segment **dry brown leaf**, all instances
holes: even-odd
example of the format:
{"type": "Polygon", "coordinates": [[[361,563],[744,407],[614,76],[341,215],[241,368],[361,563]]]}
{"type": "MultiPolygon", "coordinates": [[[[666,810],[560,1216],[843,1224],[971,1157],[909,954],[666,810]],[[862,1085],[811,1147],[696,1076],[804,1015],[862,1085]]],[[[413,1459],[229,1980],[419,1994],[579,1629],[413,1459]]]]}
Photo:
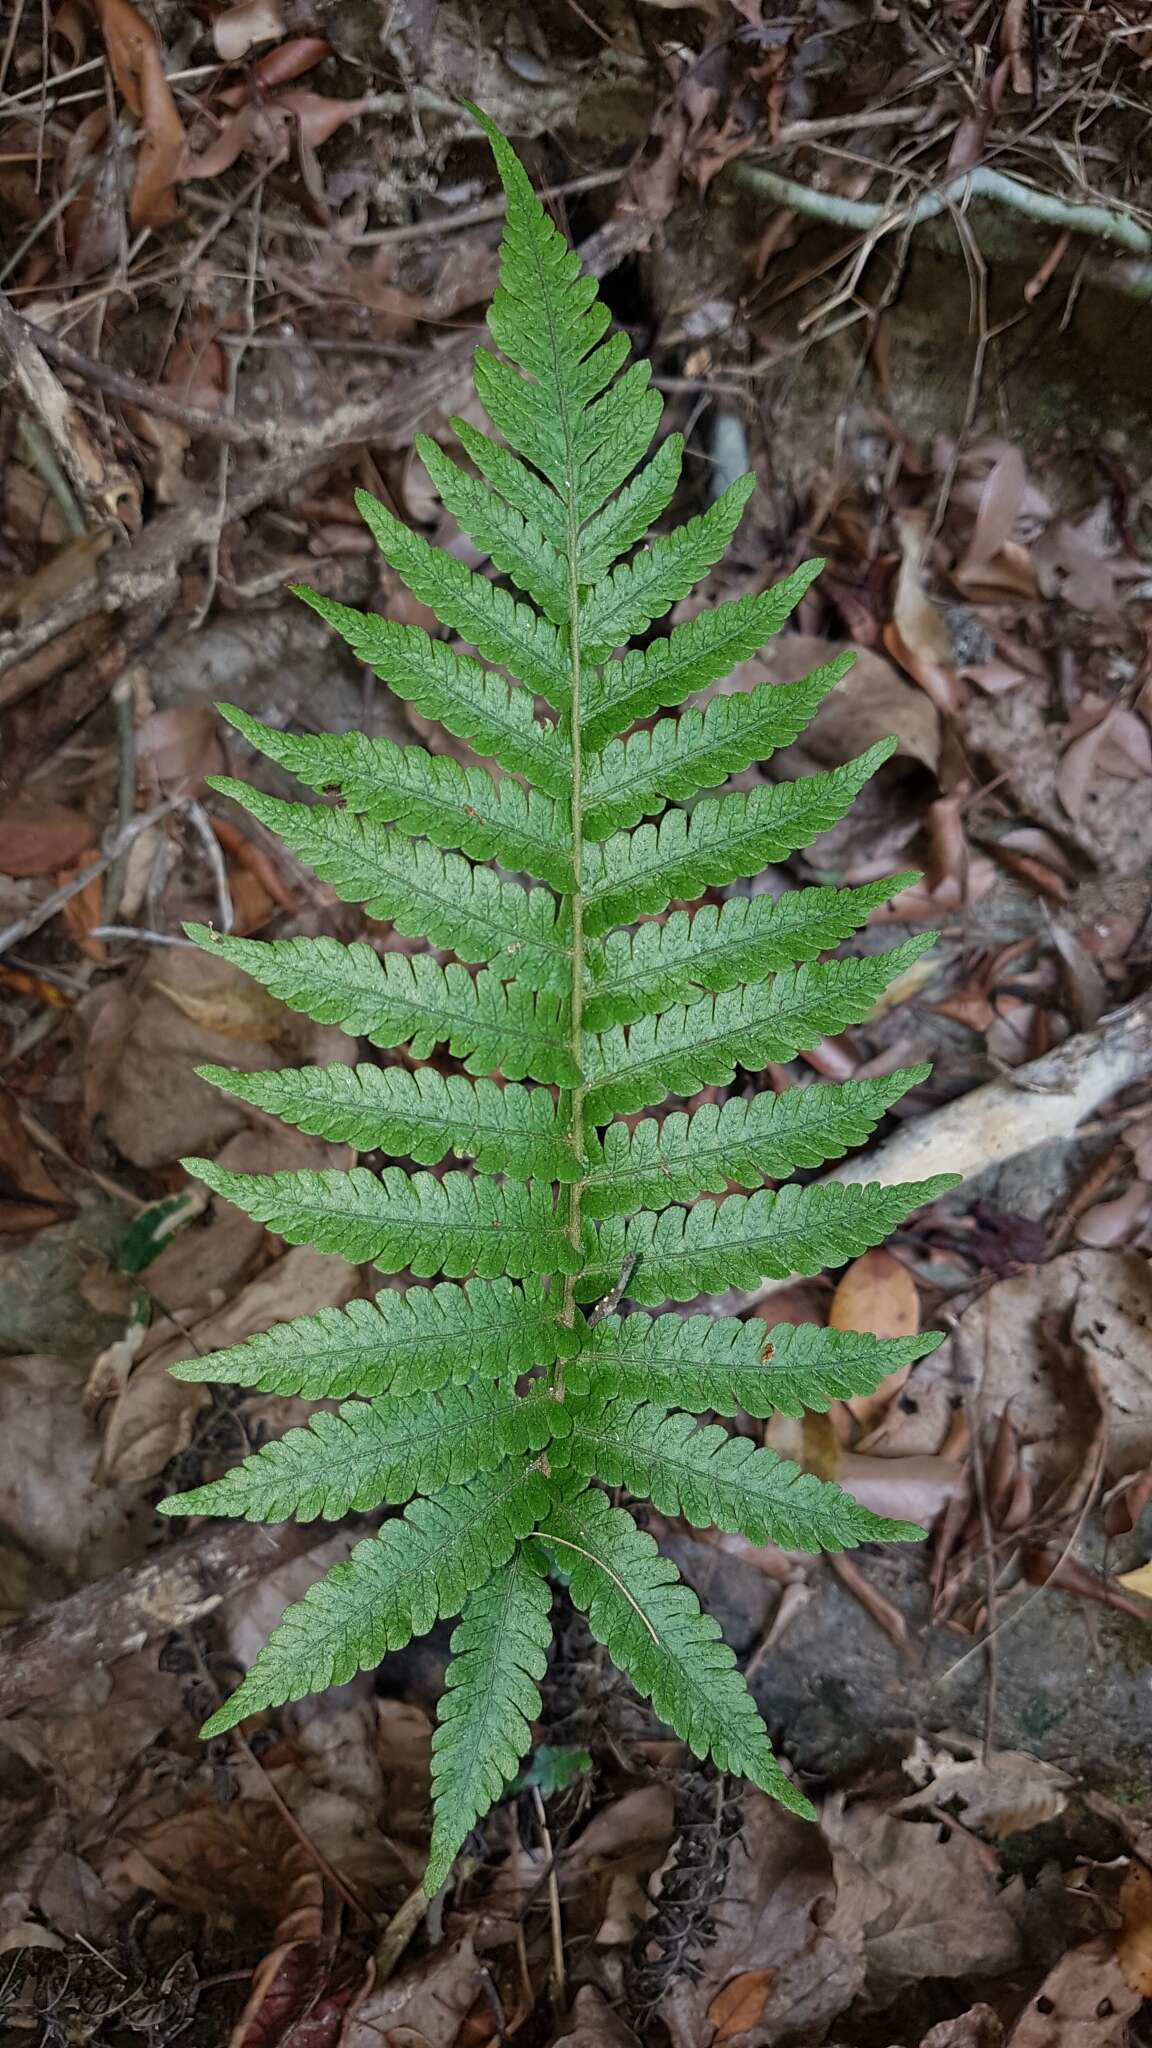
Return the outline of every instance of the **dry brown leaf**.
{"type": "Polygon", "coordinates": [[[1004,2030],[1000,2018],[990,2006],[978,2003],[963,2014],[940,2023],[928,2031],[920,2044],[920,2048],[1003,2048],[1004,2030]]]}
{"type": "Polygon", "coordinates": [[[0,1088],[0,1235],[20,1235],[52,1224],[71,1214],[75,1206],[51,1177],[22,1122],[16,1100],[6,1089],[0,1088]]]}
{"type": "Polygon", "coordinates": [[[174,221],[179,209],[174,189],[185,144],[184,130],[165,74],[163,50],[154,31],[127,0],[96,0],[97,16],[115,83],[130,110],[141,121],[143,132],[136,159],[129,213],[133,228],[156,228],[174,221]]]}
{"type": "Polygon", "coordinates": [[[115,1880],[122,1896],[133,1887],[147,1890],[165,1903],[203,1916],[212,1923],[231,1923],[237,1909],[271,1923],[277,1943],[318,1940],[323,1926],[323,1882],[316,1862],[269,1798],[242,1798],[223,1806],[213,1802],[190,1806],[139,1835],[132,1834],[116,1865],[115,1880]]]}
{"type": "Polygon", "coordinates": [[[1152,1188],[1136,1180],[1119,1196],[1111,1200],[1094,1204],[1080,1215],[1076,1221],[1075,1234],[1078,1241],[1091,1247],[1104,1248],[1125,1244],[1137,1237],[1152,1212],[1152,1188]]]}
{"type": "Polygon", "coordinates": [[[846,652],[854,653],[854,665],[823,701],[803,737],[803,750],[825,766],[839,766],[879,740],[896,735],[899,754],[935,770],[940,751],[940,723],[937,709],[881,655],[850,643],[797,633],[783,633],[773,641],[763,657],[740,665],[722,689],[749,689],[764,678],[783,683],[798,679],[846,652]]]}
{"type": "Polygon", "coordinates": [[[1130,1990],[1115,1955],[1110,1937],[1101,1936],[1068,1952],[1055,1966],[1014,2026],[1006,2048],[1123,2048],[1128,2039],[1128,2022],[1141,2004],[1141,1994],[1130,1990]]]}
{"type": "MultiPolygon", "coordinates": [[[[921,1309],[913,1275],[890,1251],[876,1248],[850,1263],[837,1285],[829,1311],[828,1324],[832,1329],[870,1334],[880,1338],[913,1335],[919,1332],[921,1309]]],[[[863,1428],[872,1426],[904,1384],[912,1367],[909,1363],[889,1374],[871,1394],[854,1397],[846,1404],[863,1428]]]]}
{"type": "Polygon", "coordinates": [[[834,1930],[830,1911],[836,1890],[829,1847],[821,1832],[751,1789],[744,1793],[744,1821],[731,1846],[723,1889],[711,1915],[716,1937],[703,1953],[697,1982],[685,1975],[673,1979],[658,2011],[677,2048],[698,2048],[710,2039],[708,2012],[731,1982],[765,1969],[767,1957],[778,1975],[762,2001],[759,2017],[742,2038],[742,2048],[773,2048],[782,2041],[820,2040],[861,1989],[864,1977],[859,1929],[834,1930]]]}
{"type": "Polygon", "coordinates": [[[902,1986],[925,1978],[997,1976],[1015,1968],[1021,1957],[1017,1923],[990,1873],[987,1849],[960,1828],[948,1830],[899,1818],[866,1801],[847,1808],[839,1795],[825,1803],[821,1821],[832,1848],[838,1891],[829,1931],[860,1946],[869,1994],[881,2000],[895,1995],[902,1986]]]}
{"type": "Polygon", "coordinates": [[[572,2012],[572,2025],[555,2041],[554,2048],[642,2048],[638,2038],[605,2001],[603,1994],[592,1985],[584,1984],[577,1991],[572,2012]]]}
{"type": "Polygon", "coordinates": [[[965,1825],[1000,1840],[1047,1823],[1062,1814],[1074,1782],[1063,1770],[1020,1751],[993,1751],[988,1758],[957,1759],[944,1750],[933,1752],[921,1745],[922,1755],[909,1758],[903,1768],[916,1777],[919,1789],[900,1801],[893,1811],[906,1814],[924,1806],[943,1806],[955,1799],[960,1804],[965,1825]]]}
{"type": "Polygon", "coordinates": [[[363,112],[365,100],[340,100],[300,90],[289,90],[269,99],[251,103],[230,115],[222,124],[215,140],[200,152],[187,148],[181,161],[179,175],[182,180],[213,178],[228,169],[247,150],[278,163],[289,155],[297,138],[303,147],[315,150],[345,123],[363,112]]]}
{"type": "Polygon", "coordinates": [[[142,722],[137,735],[137,751],[149,783],[150,796],[192,796],[201,790],[205,776],[222,773],[227,765],[215,712],[208,706],[188,704],[152,713],[142,722]]]}
{"type": "Polygon", "coordinates": [[[64,904],[60,914],[62,922],[79,949],[86,957],[96,961],[103,961],[107,956],[107,946],[103,939],[93,935],[103,921],[103,872],[99,865],[99,856],[94,852],[82,856],[76,866],[59,868],[56,878],[60,887],[75,881],[89,868],[96,869],[89,880],[64,904]]]}
{"type": "Polygon", "coordinates": [[[482,1992],[482,1980],[471,1934],[461,1940],[441,1946],[430,1959],[424,1959],[396,1973],[367,1994],[351,2016],[341,2039],[341,2048],[384,2048],[384,2044],[395,2044],[395,2048],[453,2048],[469,2010],[482,1992]]]}
{"type": "Polygon", "coordinates": [[[907,670],[941,712],[955,712],[963,693],[957,676],[952,638],[947,622],[928,596],[925,586],[925,566],[928,542],[926,517],[921,511],[900,514],[896,522],[902,553],[894,594],[892,622],[884,627],[883,639],[890,654],[907,670]]]}
{"type": "Polygon", "coordinates": [[[851,1452],[841,1453],[838,1481],[860,1504],[885,1517],[910,1520],[928,1527],[965,1482],[962,1467],[943,1454],[900,1457],[872,1456],[851,1452]]]}
{"type": "MultiPolygon", "coordinates": [[[[1116,1961],[1130,1990],[1145,1998],[1152,1998],[1152,1871],[1142,1862],[1134,1861],[1121,1887],[1119,1904],[1124,1924],[1116,1942],[1116,1961]]],[[[1136,1575],[1128,1575],[1127,1584],[1136,1575]]]]}
{"type": "Polygon", "coordinates": [[[707,2017],[716,2031],[713,2037],[713,2047],[753,2028],[761,2018],[767,1998],[778,1978],[778,1970],[768,1967],[748,1972],[732,1979],[719,1991],[708,2008],[707,2017]]]}
{"type": "Polygon", "coordinates": [[[113,1493],[99,1482],[100,1439],[84,1400],[87,1360],[69,1362],[40,1355],[0,1359],[0,1439],[3,1443],[5,1473],[3,1519],[6,1538],[45,1563],[48,1581],[38,1597],[60,1590],[49,1582],[53,1572],[72,1585],[84,1585],[138,1558],[141,1526],[152,1518],[142,1490],[113,1493]]]}
{"type": "MultiPolygon", "coordinates": [[[[1128,1572],[1117,1576],[1117,1583],[1130,1591],[1152,1601],[1152,1561],[1128,1572]]],[[[1152,1621],[1152,1609],[1148,1617],[1152,1621]]],[[[1152,1990],[1147,1995],[1152,1996],[1152,1990]]]]}
{"type": "Polygon", "coordinates": [[[13,877],[40,876],[50,874],[75,862],[82,853],[93,845],[96,835],[94,824],[80,812],[65,806],[29,797],[18,797],[0,812],[0,873],[13,877]]]}

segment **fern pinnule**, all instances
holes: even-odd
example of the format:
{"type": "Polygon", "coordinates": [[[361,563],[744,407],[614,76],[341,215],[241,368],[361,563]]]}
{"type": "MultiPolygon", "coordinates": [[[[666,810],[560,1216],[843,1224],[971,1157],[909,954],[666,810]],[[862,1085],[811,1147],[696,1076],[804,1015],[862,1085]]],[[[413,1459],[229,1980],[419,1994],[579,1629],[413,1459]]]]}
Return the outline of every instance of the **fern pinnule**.
{"type": "Polygon", "coordinates": [[[298,592],[393,691],[474,751],[474,761],[357,734],[289,734],[222,706],[242,738],[326,802],[285,801],[225,777],[215,782],[365,915],[435,949],[413,953],[324,937],[252,941],[189,926],[189,935],[294,1010],[363,1041],[357,1064],[251,1073],[204,1067],[204,1079],[296,1129],[393,1163],[250,1175],[188,1160],[205,1185],[285,1238],[408,1277],[408,1285],[301,1318],[174,1368],[176,1376],[340,1403],[162,1510],[271,1520],[393,1510],[285,1615],[206,1735],[350,1677],[443,1619],[458,1618],[433,1750],[430,1891],[443,1884],[461,1844],[516,1772],[540,1707],[554,1579],[564,1581],[597,1639],[692,1750],[806,1813],[717,1625],[608,1486],[674,1515],[801,1551],[916,1537],[715,1418],[793,1416],[868,1392],[935,1345],[935,1335],[891,1339],[667,1310],[667,1304],[839,1264],[883,1239],[954,1176],[902,1186],[788,1183],[861,1143],[926,1070],[753,1093],[748,1080],[870,1015],[883,992],[932,942],[924,935],[862,958],[832,956],[891,893],[914,879],[697,901],[789,857],[839,821],[894,742],[817,775],[726,792],[725,781],[797,739],[846,669],[843,656],[791,685],[766,684],[674,711],[758,651],[803,596],[821,565],[668,627],[668,615],[724,552],[754,486],[744,477],[706,510],[641,545],[676,493],[684,446],[672,433],[650,454],[662,404],[501,135],[481,113],[507,198],[499,281],[475,385],[496,437],[456,420],[457,458],[421,436],[417,449],[442,499],[495,575],[445,554],[363,491],[358,506],[394,574],[476,653],[305,589],[298,592]],[[692,1101],[742,1077],[729,1100],[692,1101]]]}

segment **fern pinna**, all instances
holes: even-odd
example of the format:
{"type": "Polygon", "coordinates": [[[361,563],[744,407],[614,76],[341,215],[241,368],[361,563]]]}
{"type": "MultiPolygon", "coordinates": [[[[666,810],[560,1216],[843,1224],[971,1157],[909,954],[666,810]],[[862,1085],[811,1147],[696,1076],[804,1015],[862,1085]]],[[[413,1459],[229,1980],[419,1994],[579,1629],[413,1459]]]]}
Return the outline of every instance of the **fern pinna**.
{"type": "Polygon", "coordinates": [[[839,820],[891,747],[879,744],[834,772],[686,802],[796,738],[847,664],[650,720],[717,681],[779,629],[820,565],[620,652],[688,593],[725,551],[753,485],[744,477],[698,517],[644,544],[677,488],[683,441],[670,434],[643,468],[662,403],[545,211],[507,143],[482,114],[508,200],[499,285],[488,323],[500,354],[477,351],[475,387],[500,440],[454,422],[467,470],[425,438],[419,451],[446,507],[516,593],[430,545],[364,492],[358,505],[393,571],[482,661],[422,632],[300,590],[388,686],[504,772],[358,735],[294,737],[225,711],[244,736],[313,791],[340,790],[344,806],[283,802],[229,781],[219,783],[342,896],[434,949],[413,955],[322,938],[262,942],[192,933],[292,1008],[420,1063],[445,1047],[457,1067],[366,1064],[250,1074],[205,1070],[221,1088],[309,1133],[428,1166],[243,1175],[191,1160],[200,1179],[285,1239],[438,1282],[292,1321],[226,1352],[175,1367],[178,1376],[348,1402],[260,1450],[223,1478],[163,1503],[167,1513],[306,1519],[407,1503],[291,1607],[206,1733],[350,1677],[445,1617],[459,1616],[435,1740],[429,1892],[517,1768],[538,1710],[554,1578],[564,1583],[599,1641],[689,1747],[803,1813],[808,1804],[779,1765],[733,1653],[651,1537],[601,1487],[652,1500],[662,1512],[803,1551],[915,1536],[708,1416],[795,1414],[866,1390],[935,1343],[695,1315],[589,1312],[620,1288],[645,1308],[837,1264],[875,1244],[952,1177],[911,1185],[768,1187],[857,1145],[925,1069],[651,1114],[658,1105],[784,1060],[862,1018],[928,938],[864,959],[825,959],[896,885],[740,897],[664,912],[781,860],[839,820]]]}

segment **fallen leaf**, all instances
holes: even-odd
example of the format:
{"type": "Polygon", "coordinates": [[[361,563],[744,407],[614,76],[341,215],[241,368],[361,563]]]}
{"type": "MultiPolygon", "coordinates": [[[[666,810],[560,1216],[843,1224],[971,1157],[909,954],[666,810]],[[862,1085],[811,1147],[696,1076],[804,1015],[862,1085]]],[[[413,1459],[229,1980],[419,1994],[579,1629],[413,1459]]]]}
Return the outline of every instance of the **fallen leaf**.
{"type": "Polygon", "coordinates": [[[1128,1242],[1138,1235],[1152,1210],[1152,1188],[1136,1180],[1120,1196],[1108,1201],[1094,1204],[1080,1215],[1076,1221],[1075,1234],[1079,1242],[1094,1247],[1110,1247],[1128,1242]]]}
{"type": "Polygon", "coordinates": [[[908,1821],[866,1800],[848,1807],[839,1794],[825,1803],[821,1822],[831,1847],[837,1883],[836,1905],[828,1929],[842,1941],[859,1944],[869,1996],[882,2001],[920,1979],[997,1976],[1017,1967],[1021,1956],[1019,1928],[989,1869],[988,1851],[963,1829],[908,1821]]]}
{"type": "Polygon", "coordinates": [[[0,810],[0,873],[13,877],[46,876],[72,864],[95,842],[96,832],[93,823],[80,812],[62,805],[23,796],[0,810]]]}
{"type": "Polygon", "coordinates": [[[132,113],[141,121],[143,132],[136,160],[128,214],[133,228],[158,228],[176,219],[179,208],[174,189],[185,145],[184,130],[165,74],[163,50],[155,33],[127,0],[96,0],[97,15],[115,84],[132,113]]]}
{"type": "Polygon", "coordinates": [[[18,1235],[43,1228],[73,1213],[75,1205],[63,1192],[49,1173],[21,1120],[16,1100],[6,1089],[0,1088],[0,1235],[18,1235]]]}
{"type": "MultiPolygon", "coordinates": [[[[993,1751],[987,1758],[957,1759],[940,1750],[926,1760],[926,1777],[917,1772],[918,1790],[900,1801],[893,1811],[905,1814],[925,1805],[946,1806],[954,1799],[960,1808],[965,1825],[1000,1840],[1047,1823],[1063,1813],[1074,1781],[1059,1768],[1020,1751],[993,1751]]],[[[911,1759],[904,1764],[907,1771],[911,1769],[911,1759]]]]}
{"type": "Polygon", "coordinates": [[[206,775],[223,773],[227,766],[216,715],[209,706],[187,704],[149,714],[137,732],[137,752],[147,779],[149,797],[195,795],[200,792],[206,775]]]}
{"type": "Polygon", "coordinates": [[[271,1922],[278,1942],[318,1939],[322,1928],[323,1882],[315,1860],[270,1799],[242,1798],[222,1807],[214,1801],[189,1806],[147,1831],[129,1836],[130,1843],[117,1858],[116,1875],[119,1886],[146,1889],[165,1903],[204,1917],[212,1924],[229,1924],[237,1907],[271,1922]]]}
{"type": "Polygon", "coordinates": [[[97,869],[77,892],[67,900],[59,914],[65,927],[82,953],[89,959],[102,962],[108,955],[105,940],[94,935],[103,918],[103,871],[99,865],[99,856],[94,852],[85,856],[73,867],[63,867],[57,871],[56,878],[60,887],[79,879],[89,867],[97,869]]]}
{"type": "Polygon", "coordinates": [[[717,1994],[708,2008],[707,2018],[716,2030],[713,2038],[714,2046],[751,2029],[760,2021],[767,1998],[778,1977],[777,1969],[769,1967],[747,1972],[730,1980],[717,1994]]]}
{"type": "Polygon", "coordinates": [[[904,666],[941,712],[952,713],[958,708],[963,693],[956,670],[952,638],[946,620],[930,599],[925,588],[925,566],[928,542],[926,517],[921,511],[899,514],[896,524],[902,552],[893,601],[893,618],[882,634],[888,651],[904,666]]]}
{"type": "Polygon", "coordinates": [[[584,1984],[577,1990],[572,2012],[572,2025],[554,2042],[554,2048],[642,2048],[638,2038],[610,2007],[601,1992],[592,1985],[584,1984]]]}
{"type": "MultiPolygon", "coordinates": [[[[1152,1600],[1152,1561],[1126,1573],[1117,1575],[1117,1583],[1130,1591],[1152,1600]]],[[[1152,1996],[1152,1990],[1147,1995],[1152,1996]]]]}
{"type": "MultiPolygon", "coordinates": [[[[919,1300],[914,1279],[906,1267],[887,1249],[869,1251],[848,1266],[836,1287],[827,1319],[830,1329],[861,1332],[883,1338],[918,1334],[920,1326],[919,1300]]],[[[906,1381],[912,1365],[906,1364],[888,1375],[871,1394],[853,1397],[846,1405],[865,1430],[877,1420],[906,1381]]]]}
{"type": "Polygon", "coordinates": [[[978,2003],[963,2014],[940,2023],[928,2031],[920,2044],[920,2048],[1003,2048],[1004,2030],[1000,2018],[990,2006],[978,2003]]]}
{"type": "Polygon", "coordinates": [[[832,1926],[836,1885],[829,1846],[820,1829],[792,1815],[751,1788],[744,1793],[742,1827],[731,1843],[723,1888],[711,1914],[715,1938],[703,1952],[696,1981],[683,1972],[673,1977],[658,2010],[677,2048],[698,2048],[710,2039],[708,2012],[732,1981],[765,1971],[770,1957],[776,1980],[764,1990],[759,2016],[742,2037],[742,2048],[775,2048],[775,2043],[820,2040],[862,1989],[864,1977],[859,1929],[832,1926]]]}
{"type": "MultiPolygon", "coordinates": [[[[1152,1869],[1135,1859],[1120,1889],[1119,1905],[1124,1925],[1116,1941],[1116,1961],[1129,1989],[1143,1998],[1152,1998],[1152,1869]]],[[[1123,1583],[1129,1583],[1135,1575],[1131,1573],[1123,1583]]]]}
{"type": "Polygon", "coordinates": [[[341,2040],[341,2048],[382,2048],[383,2043],[411,2044],[411,2048],[453,2048],[469,2010],[482,1991],[481,1971],[470,1934],[461,1940],[441,1946],[430,1959],[424,1959],[388,1978],[384,1983],[370,1990],[352,2014],[341,2040]]]}
{"type": "Polygon", "coordinates": [[[284,32],[282,0],[242,0],[242,4],[230,7],[216,16],[212,24],[212,35],[217,54],[224,63],[234,63],[245,57],[252,48],[261,42],[276,41],[284,32]]]}
{"type": "Polygon", "coordinates": [[[273,97],[246,105],[227,117],[213,141],[199,153],[189,146],[181,159],[179,175],[182,180],[213,178],[230,168],[240,155],[251,150],[275,163],[287,159],[295,142],[314,150],[333,135],[343,123],[364,111],[365,100],[342,100],[292,89],[273,97]]]}
{"type": "Polygon", "coordinates": [[[1132,1990],[1126,1982],[1109,1936],[1101,1936],[1066,1953],[1050,1972],[1011,2031],[1006,2048],[1124,2048],[1128,2038],[1128,2022],[1141,2004],[1141,1994],[1132,1990]]]}
{"type": "Polygon", "coordinates": [[[84,1585],[138,1559],[142,1530],[152,1519],[143,1490],[113,1492],[99,1483],[100,1438],[84,1403],[88,1359],[71,1362],[41,1355],[0,1359],[0,1438],[4,1446],[5,1478],[3,1517],[5,1541],[21,1546],[68,1585],[84,1585]]]}
{"type": "Polygon", "coordinates": [[[898,754],[935,770],[940,756],[940,718],[935,706],[880,654],[853,644],[800,633],[783,633],[774,639],[763,656],[740,665],[720,688],[727,693],[752,688],[760,681],[791,682],[849,653],[854,663],[824,699],[802,738],[803,750],[825,766],[839,766],[879,740],[897,736],[898,754]]]}

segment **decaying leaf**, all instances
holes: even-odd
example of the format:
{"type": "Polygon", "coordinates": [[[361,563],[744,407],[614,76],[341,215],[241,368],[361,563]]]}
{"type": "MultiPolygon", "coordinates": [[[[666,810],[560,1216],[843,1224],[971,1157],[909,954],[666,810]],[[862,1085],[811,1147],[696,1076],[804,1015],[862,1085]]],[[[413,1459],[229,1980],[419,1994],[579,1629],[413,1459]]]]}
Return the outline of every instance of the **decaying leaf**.
{"type": "Polygon", "coordinates": [[[1128,1986],[1109,1938],[1102,1936],[1069,1951],[1053,1968],[1009,2035],[1008,2048],[1123,2048],[1128,2039],[1128,2022],[1141,2004],[1141,1994],[1128,1986]]]}
{"type": "MultiPolygon", "coordinates": [[[[920,1327],[919,1301],[915,1282],[907,1267],[888,1250],[882,1248],[870,1250],[847,1267],[836,1288],[828,1315],[829,1327],[887,1337],[915,1335],[920,1327]]],[[[887,1376],[871,1395],[854,1397],[846,1404],[865,1430],[880,1416],[908,1378],[910,1364],[887,1376]]]]}
{"type": "Polygon", "coordinates": [[[922,1746],[926,1754],[914,1754],[905,1762],[905,1770],[916,1777],[918,1789],[900,1802],[894,1811],[904,1814],[927,1806],[946,1807],[955,1799],[965,1824],[999,1841],[1056,1819],[1066,1806],[1073,1780],[1055,1766],[1020,1751],[994,1751],[986,1758],[959,1759],[942,1750],[934,1752],[922,1746]]]}
{"type": "Polygon", "coordinates": [[[175,220],[179,209],[174,189],[185,144],[184,131],[165,73],[163,51],[154,30],[127,0],[96,0],[97,13],[112,74],[123,99],[142,125],[129,208],[131,224],[136,228],[157,228],[175,220]]]}
{"type": "Polygon", "coordinates": [[[1123,1924],[1116,1946],[1116,1961],[1129,1989],[1143,1998],[1152,1998],[1152,1869],[1139,1860],[1134,1860],[1121,1888],[1119,1903],[1123,1924]]]}
{"type": "Polygon", "coordinates": [[[929,598],[924,584],[927,547],[927,522],[925,513],[908,511],[896,519],[902,553],[893,602],[893,617],[882,635],[889,653],[907,670],[941,712],[952,713],[958,707],[962,692],[956,670],[952,639],[946,620],[929,598]]]}
{"type": "Polygon", "coordinates": [[[770,1967],[750,1971],[731,1979],[717,1994],[708,2009],[707,2017],[714,2029],[713,2048],[753,2029],[761,2019],[766,2001],[777,1979],[777,1971],[770,1967]]]}
{"type": "Polygon", "coordinates": [[[91,820],[78,810],[30,797],[18,797],[0,811],[0,874],[16,877],[49,875],[71,864],[95,842],[96,830],[91,820]]]}

